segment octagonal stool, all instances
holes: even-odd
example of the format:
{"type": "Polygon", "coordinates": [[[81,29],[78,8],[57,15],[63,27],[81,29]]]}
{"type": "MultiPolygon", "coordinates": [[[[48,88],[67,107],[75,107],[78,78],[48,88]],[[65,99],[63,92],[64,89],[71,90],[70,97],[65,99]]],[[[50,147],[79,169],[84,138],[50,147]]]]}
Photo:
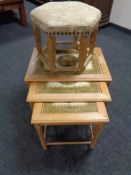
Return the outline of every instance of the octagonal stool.
{"type": "Polygon", "coordinates": [[[100,19],[101,19],[101,12],[97,9],[91,6],[81,2],[73,2],[50,2],[43,5],[31,11],[31,15],[36,43],[36,45],[38,52],[38,58],[41,63],[41,66],[44,66],[50,73],[63,72],[70,72],[81,73],[84,71],[85,67],[88,63],[92,57],[93,52],[95,44],[96,36],[100,19]],[[72,35],[72,41],[56,41],[56,37],[59,35],[72,35]],[[45,48],[42,47],[41,32],[45,34],[47,38],[47,43],[45,48]],[[61,50],[58,46],[64,47],[61,50]],[[67,46],[65,46],[68,45],[68,49],[67,46]]]}

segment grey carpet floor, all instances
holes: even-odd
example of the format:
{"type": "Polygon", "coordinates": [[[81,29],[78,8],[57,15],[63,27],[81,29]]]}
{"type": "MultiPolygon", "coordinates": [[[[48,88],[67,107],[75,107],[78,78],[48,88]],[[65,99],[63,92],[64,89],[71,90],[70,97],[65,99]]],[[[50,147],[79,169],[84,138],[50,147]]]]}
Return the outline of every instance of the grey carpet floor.
{"type": "MultiPolygon", "coordinates": [[[[131,175],[131,34],[113,26],[109,26],[100,30],[97,39],[97,46],[102,47],[105,56],[113,78],[113,81],[110,86],[110,90],[113,101],[108,106],[108,111],[110,119],[110,124],[106,125],[102,132],[101,137],[94,151],[89,151],[86,146],[56,146],[50,147],[48,151],[43,151],[40,144],[34,129],[30,124],[31,110],[26,102],[27,88],[23,80],[34,45],[35,44],[32,31],[31,23],[30,21],[28,27],[24,28],[18,24],[17,15],[17,11],[14,11],[14,16],[8,15],[3,18],[1,13],[0,26],[0,175],[38,175],[42,174],[51,175],[97,175],[131,175]]],[[[25,4],[28,17],[31,9],[35,8],[35,5],[26,1],[25,4]]],[[[61,133],[67,134],[67,131],[61,131],[61,133]]],[[[50,132],[54,133],[54,129],[50,132]]]]}

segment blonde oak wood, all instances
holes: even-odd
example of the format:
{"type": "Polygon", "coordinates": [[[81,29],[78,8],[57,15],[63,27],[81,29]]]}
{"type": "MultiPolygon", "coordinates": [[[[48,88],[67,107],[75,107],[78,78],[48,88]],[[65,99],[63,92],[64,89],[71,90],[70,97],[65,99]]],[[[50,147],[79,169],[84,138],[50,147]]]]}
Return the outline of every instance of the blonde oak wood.
{"type": "Polygon", "coordinates": [[[35,74],[34,71],[36,64],[38,60],[37,59],[38,54],[36,48],[33,51],[33,52],[27,71],[25,77],[25,82],[48,81],[63,81],[67,82],[76,81],[99,81],[97,82],[103,81],[108,82],[112,81],[112,78],[107,65],[101,49],[102,48],[96,48],[95,47],[94,52],[97,56],[97,57],[102,73],[96,74],[88,74],[72,75],[68,75],[62,74],[52,75],[48,73],[44,74],[35,74]]]}
{"type": "Polygon", "coordinates": [[[80,102],[88,101],[86,102],[93,101],[91,102],[99,101],[103,101],[107,102],[111,101],[111,97],[107,86],[105,82],[100,82],[99,84],[100,92],[94,93],[95,92],[85,93],[42,93],[37,93],[38,82],[32,82],[30,86],[27,98],[27,102],[33,103],[34,102],[75,102],[75,101],[79,102],[82,101],[80,102]]]}
{"type": "MultiPolygon", "coordinates": [[[[36,45],[38,53],[38,55],[42,55],[43,53],[42,45],[41,36],[40,29],[35,25],[33,25],[34,37],[35,37],[36,45]]],[[[41,60],[40,59],[40,61],[41,61],[41,60]]]]}
{"type": "Polygon", "coordinates": [[[101,129],[103,128],[104,124],[109,122],[108,114],[107,113],[106,108],[103,102],[97,102],[96,105],[97,103],[98,112],[79,113],[64,113],[66,114],[60,113],[62,114],[58,113],[57,114],[51,113],[47,115],[46,113],[42,113],[42,103],[35,103],[34,106],[31,123],[34,125],[38,134],[42,147],[46,150],[48,145],[59,145],[78,144],[89,144],[91,149],[94,149],[100,135],[101,129]],[[81,125],[85,124],[85,125],[89,124],[91,131],[91,140],[87,141],[80,141],[74,142],[75,141],[70,141],[62,142],[64,141],[54,142],[46,142],[46,126],[55,125],[53,126],[60,125],[81,125]],[[44,132],[43,130],[43,126],[45,126],[44,132]],[[95,127],[92,127],[92,125],[95,125],[95,127]]]}
{"type": "MultiPolygon", "coordinates": [[[[40,140],[42,147],[46,150],[48,145],[52,145],[75,144],[90,144],[91,149],[94,149],[100,135],[101,129],[103,128],[104,124],[109,122],[109,120],[105,105],[103,102],[111,101],[111,97],[106,83],[110,83],[112,80],[110,73],[102,52],[101,48],[94,48],[94,52],[97,56],[97,57],[101,71],[101,73],[96,74],[66,75],[60,74],[56,75],[52,75],[48,73],[44,74],[34,74],[34,70],[38,59],[38,54],[36,49],[34,49],[32,56],[25,78],[25,82],[30,84],[29,92],[28,95],[27,100],[33,108],[33,112],[31,122],[34,126],[36,130],[40,140]],[[46,142],[46,128],[49,124],[54,126],[59,125],[90,125],[91,133],[91,140],[83,142],[84,141],[72,142],[46,142]],[[52,81],[72,82],[72,81],[76,82],[80,81],[81,82],[87,81],[92,82],[99,82],[99,86],[101,91],[100,93],[64,93],[37,93],[37,82],[46,82],[48,81],[52,81]],[[50,113],[42,112],[43,102],[94,102],[99,101],[100,102],[96,102],[98,111],[94,112],[62,113],[50,113]],[[104,80],[106,82],[100,82],[104,80]],[[92,125],[96,125],[93,128],[92,125]],[[43,126],[45,127],[43,132],[43,126]]],[[[53,46],[55,42],[50,43],[49,49],[56,48],[52,46],[53,46]]],[[[51,57],[53,59],[54,50],[50,51],[51,57]]],[[[76,45],[78,48],[78,38],[76,38],[76,45]]],[[[41,51],[42,49],[41,45],[37,46],[41,51]]],[[[38,33],[37,40],[40,40],[38,33]]],[[[61,43],[64,44],[73,44],[71,43],[61,43]]],[[[56,45],[60,45],[57,42],[56,45]]],[[[55,39],[53,40],[50,41],[55,41],[55,39]]],[[[81,45],[80,47],[82,47],[82,43],[81,45]]],[[[54,71],[56,70],[51,69],[54,71]]],[[[85,42],[85,40],[82,41],[85,42]]]]}
{"type": "Polygon", "coordinates": [[[43,103],[35,103],[34,105],[32,117],[31,123],[33,124],[48,125],[79,125],[83,124],[98,123],[108,123],[109,121],[109,120],[106,109],[105,104],[102,102],[96,102],[98,110],[98,112],[92,112],[74,113],[43,113],[41,112],[43,103]]]}
{"type": "Polygon", "coordinates": [[[34,125],[35,128],[37,132],[39,138],[42,146],[45,151],[47,148],[46,142],[44,138],[44,135],[42,127],[39,125],[34,125]]]}
{"type": "MultiPolygon", "coordinates": [[[[85,68],[91,59],[92,58],[95,46],[97,32],[98,30],[98,25],[100,24],[98,24],[93,28],[95,29],[92,29],[91,33],[90,31],[90,37],[88,37],[89,39],[89,43],[87,43],[87,52],[87,57],[84,63],[85,66],[85,68]]],[[[85,46],[86,44],[86,43],[84,44],[85,46]]]]}
{"type": "Polygon", "coordinates": [[[98,123],[93,131],[93,134],[94,136],[92,140],[91,141],[90,148],[93,149],[94,149],[95,146],[100,135],[102,129],[104,125],[105,124],[101,123],[99,125],[98,123]]]}
{"type": "Polygon", "coordinates": [[[90,38],[89,52],[89,55],[93,53],[95,47],[96,37],[98,29],[98,23],[97,25],[91,33],[90,38]]]}

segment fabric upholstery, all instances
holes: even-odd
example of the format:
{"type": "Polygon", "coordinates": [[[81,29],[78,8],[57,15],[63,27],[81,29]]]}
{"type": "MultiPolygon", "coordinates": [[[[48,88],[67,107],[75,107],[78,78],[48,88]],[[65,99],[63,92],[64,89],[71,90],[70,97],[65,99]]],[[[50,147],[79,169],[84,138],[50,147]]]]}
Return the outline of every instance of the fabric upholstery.
{"type": "Polygon", "coordinates": [[[31,15],[32,20],[35,25],[39,26],[40,29],[45,32],[50,33],[58,33],[56,32],[65,33],[83,33],[90,32],[100,20],[101,18],[101,11],[87,4],[81,2],[73,1],[63,2],[65,1],[62,2],[50,2],[43,5],[32,10],[31,15]]]}

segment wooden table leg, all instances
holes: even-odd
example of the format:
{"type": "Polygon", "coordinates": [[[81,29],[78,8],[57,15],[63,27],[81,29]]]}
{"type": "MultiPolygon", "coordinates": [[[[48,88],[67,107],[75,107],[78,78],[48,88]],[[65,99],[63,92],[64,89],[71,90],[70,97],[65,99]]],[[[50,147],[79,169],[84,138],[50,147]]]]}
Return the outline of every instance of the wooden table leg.
{"type": "Polygon", "coordinates": [[[43,131],[42,126],[38,125],[34,125],[35,128],[39,137],[41,144],[45,151],[46,149],[47,151],[47,147],[44,135],[43,131]]]}
{"type": "Polygon", "coordinates": [[[24,5],[23,3],[20,3],[19,7],[19,11],[21,23],[23,26],[27,26],[27,24],[28,24],[26,15],[24,5]]]}
{"type": "Polygon", "coordinates": [[[95,149],[94,148],[100,135],[101,129],[103,128],[104,124],[97,124],[95,128],[93,130],[93,136],[94,136],[91,142],[90,147],[91,149],[95,149]]]}

